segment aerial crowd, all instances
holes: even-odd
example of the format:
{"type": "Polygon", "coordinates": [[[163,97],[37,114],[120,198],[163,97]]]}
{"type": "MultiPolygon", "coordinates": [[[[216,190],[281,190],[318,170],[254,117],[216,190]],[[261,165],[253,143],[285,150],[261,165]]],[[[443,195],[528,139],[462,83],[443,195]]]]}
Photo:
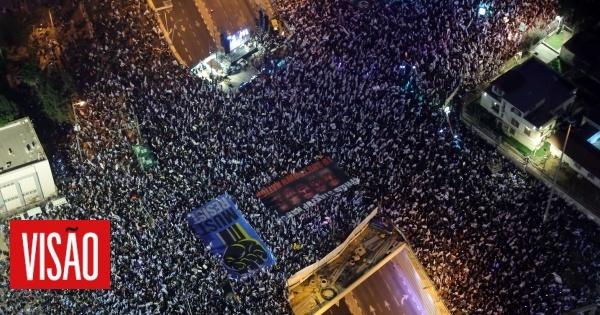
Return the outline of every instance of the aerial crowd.
{"type": "MultiPolygon", "coordinates": [[[[91,15],[95,37],[74,42],[64,52],[86,104],[76,109],[80,126],[81,157],[73,133],[59,149],[67,155],[74,170],[73,180],[59,188],[71,205],[59,210],[60,219],[111,219],[112,290],[91,291],[3,291],[1,314],[293,314],[287,300],[286,278],[329,253],[375,206],[403,230],[452,314],[562,314],[578,307],[600,302],[600,228],[559,197],[555,197],[547,223],[541,222],[550,189],[511,163],[457,120],[458,104],[450,114],[452,133],[441,106],[446,94],[462,83],[455,104],[469,91],[497,75],[502,63],[519,51],[521,21],[531,28],[543,27],[555,19],[556,0],[502,1],[492,3],[488,15],[477,15],[478,1],[440,1],[435,0],[354,2],[314,0],[276,1],[279,16],[290,32],[280,39],[258,32],[254,40],[285,50],[285,66],[257,79],[247,91],[222,91],[175,61],[157,27],[156,17],[143,1],[97,1],[91,15]],[[186,221],[187,213],[224,193],[228,194],[271,250],[278,262],[241,280],[230,279],[219,261],[194,233],[186,221]],[[273,182],[323,157],[330,156],[359,184],[292,217],[279,216],[273,209],[267,209],[254,194],[273,182]],[[130,146],[144,142],[156,153],[158,164],[142,171],[130,146]],[[492,172],[488,165],[501,165],[492,172]],[[138,120],[140,136],[134,125],[138,120]]],[[[1,287],[8,287],[8,262],[0,262],[1,287]]],[[[266,68],[279,62],[281,57],[266,53],[261,61],[266,68]]]]}

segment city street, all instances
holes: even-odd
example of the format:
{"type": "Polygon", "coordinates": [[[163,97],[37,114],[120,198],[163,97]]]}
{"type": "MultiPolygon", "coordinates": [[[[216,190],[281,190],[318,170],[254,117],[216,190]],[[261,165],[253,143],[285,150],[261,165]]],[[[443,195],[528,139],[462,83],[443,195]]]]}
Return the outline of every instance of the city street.
{"type": "Polygon", "coordinates": [[[189,67],[193,67],[203,60],[216,50],[215,48],[221,46],[219,40],[220,32],[224,31],[231,35],[245,28],[249,29],[254,26],[256,13],[252,4],[246,0],[236,0],[224,2],[214,0],[200,1],[189,0],[179,1],[154,0],[153,2],[158,11],[158,16],[163,23],[170,39],[183,62],[189,67]],[[204,17],[200,12],[204,9],[204,17]],[[213,10],[212,14],[208,13],[213,10]],[[212,19],[207,21],[204,19],[212,19]]]}
{"type": "Polygon", "coordinates": [[[254,9],[248,0],[232,0],[228,1],[212,0],[205,0],[204,3],[209,12],[211,9],[215,11],[212,14],[217,34],[221,31],[229,32],[230,35],[244,28],[252,28],[255,24],[255,13],[258,18],[258,12],[254,13],[254,9]]]}
{"type": "Polygon", "coordinates": [[[401,269],[393,259],[382,267],[354,289],[340,301],[339,306],[334,305],[323,314],[338,315],[348,315],[346,314],[361,315],[355,313],[359,310],[353,310],[352,305],[357,305],[363,315],[417,315],[426,314],[422,306],[413,297],[415,294],[409,286],[401,269]]]}
{"type": "MultiPolygon", "coordinates": [[[[188,67],[194,66],[209,55],[209,49],[211,45],[214,47],[210,31],[204,22],[200,13],[193,0],[187,0],[183,1],[176,1],[172,2],[172,8],[159,11],[158,15],[164,24],[176,50],[188,67]],[[172,34],[174,28],[177,30],[172,34]]],[[[164,0],[155,0],[153,4],[158,8],[168,5],[164,0]]]]}

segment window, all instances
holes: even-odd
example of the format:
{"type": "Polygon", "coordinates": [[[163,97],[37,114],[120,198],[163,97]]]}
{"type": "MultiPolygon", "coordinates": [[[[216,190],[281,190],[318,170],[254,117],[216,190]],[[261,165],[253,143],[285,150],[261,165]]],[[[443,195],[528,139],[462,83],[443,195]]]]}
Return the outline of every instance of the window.
{"type": "Polygon", "coordinates": [[[531,136],[531,129],[527,128],[529,127],[524,127],[524,134],[528,136],[531,136]]]}
{"type": "Polygon", "coordinates": [[[592,173],[588,173],[588,176],[587,176],[590,180],[594,180],[595,178],[595,177],[592,173]]]}
{"type": "Polygon", "coordinates": [[[579,163],[575,162],[574,163],[575,168],[580,169],[581,169],[581,165],[579,163]]]}
{"type": "Polygon", "coordinates": [[[517,115],[517,116],[522,117],[522,113],[517,109],[515,107],[511,107],[511,112],[512,112],[517,115]]]}
{"type": "Polygon", "coordinates": [[[511,119],[511,124],[517,128],[519,128],[520,124],[519,123],[516,119],[512,118],[511,119]]]}
{"type": "Polygon", "coordinates": [[[511,128],[510,128],[509,132],[511,135],[515,135],[515,129],[511,128]]]}
{"type": "Polygon", "coordinates": [[[499,114],[500,108],[499,104],[494,102],[494,103],[491,108],[496,114],[499,114]]]}

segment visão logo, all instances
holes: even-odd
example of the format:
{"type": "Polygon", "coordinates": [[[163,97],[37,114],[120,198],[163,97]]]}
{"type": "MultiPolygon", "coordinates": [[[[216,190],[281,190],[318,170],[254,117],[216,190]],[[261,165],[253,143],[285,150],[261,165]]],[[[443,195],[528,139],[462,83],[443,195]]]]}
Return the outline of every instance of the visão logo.
{"type": "Polygon", "coordinates": [[[110,220],[18,220],[10,222],[10,289],[110,289],[110,220]]]}

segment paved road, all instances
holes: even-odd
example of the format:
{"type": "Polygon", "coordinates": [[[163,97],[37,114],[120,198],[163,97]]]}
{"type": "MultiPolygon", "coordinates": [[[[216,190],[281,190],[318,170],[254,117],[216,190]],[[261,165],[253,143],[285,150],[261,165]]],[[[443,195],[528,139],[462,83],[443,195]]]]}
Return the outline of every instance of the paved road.
{"type": "MultiPolygon", "coordinates": [[[[172,32],[173,28],[176,28],[175,33],[170,35],[175,48],[185,63],[190,67],[195,66],[199,62],[209,56],[209,47],[214,45],[211,34],[203,20],[201,15],[193,0],[184,0],[180,1],[172,1],[173,8],[160,11],[159,16],[168,31],[172,32]]],[[[154,0],[155,6],[158,8],[164,5],[164,2],[160,0],[154,0]]]]}
{"type": "MultiPolygon", "coordinates": [[[[363,315],[425,315],[424,309],[421,304],[412,298],[415,293],[410,289],[401,269],[393,260],[391,260],[354,289],[351,294],[346,295],[343,300],[347,304],[355,304],[351,301],[345,301],[348,299],[354,299],[358,305],[363,315]]],[[[347,315],[347,311],[342,308],[344,307],[333,306],[325,313],[333,315],[347,315]]]]}
{"type": "MultiPolygon", "coordinates": [[[[221,30],[232,34],[244,28],[248,27],[253,28],[255,24],[254,10],[253,5],[247,0],[203,0],[208,10],[214,10],[213,15],[214,23],[218,33],[221,30]]],[[[183,0],[187,2],[192,0],[183,0]]],[[[258,12],[255,13],[258,17],[258,12]]]]}
{"type": "Polygon", "coordinates": [[[328,309],[324,314],[329,315],[358,315],[356,314],[352,314],[348,305],[347,304],[345,297],[344,299],[340,300],[339,305],[328,309]],[[335,307],[335,311],[334,308],[335,307]]]}
{"type": "MultiPolygon", "coordinates": [[[[188,67],[194,66],[214,52],[216,47],[213,38],[218,40],[220,31],[224,31],[232,34],[244,28],[253,28],[255,24],[255,14],[254,4],[247,0],[207,0],[203,1],[207,11],[214,10],[212,17],[215,29],[209,29],[204,21],[194,0],[171,1],[172,8],[159,11],[159,18],[163,21],[176,50],[188,67]],[[177,29],[172,33],[173,27],[177,29]]],[[[165,0],[153,0],[155,7],[160,8],[168,4],[165,0]]]]}

